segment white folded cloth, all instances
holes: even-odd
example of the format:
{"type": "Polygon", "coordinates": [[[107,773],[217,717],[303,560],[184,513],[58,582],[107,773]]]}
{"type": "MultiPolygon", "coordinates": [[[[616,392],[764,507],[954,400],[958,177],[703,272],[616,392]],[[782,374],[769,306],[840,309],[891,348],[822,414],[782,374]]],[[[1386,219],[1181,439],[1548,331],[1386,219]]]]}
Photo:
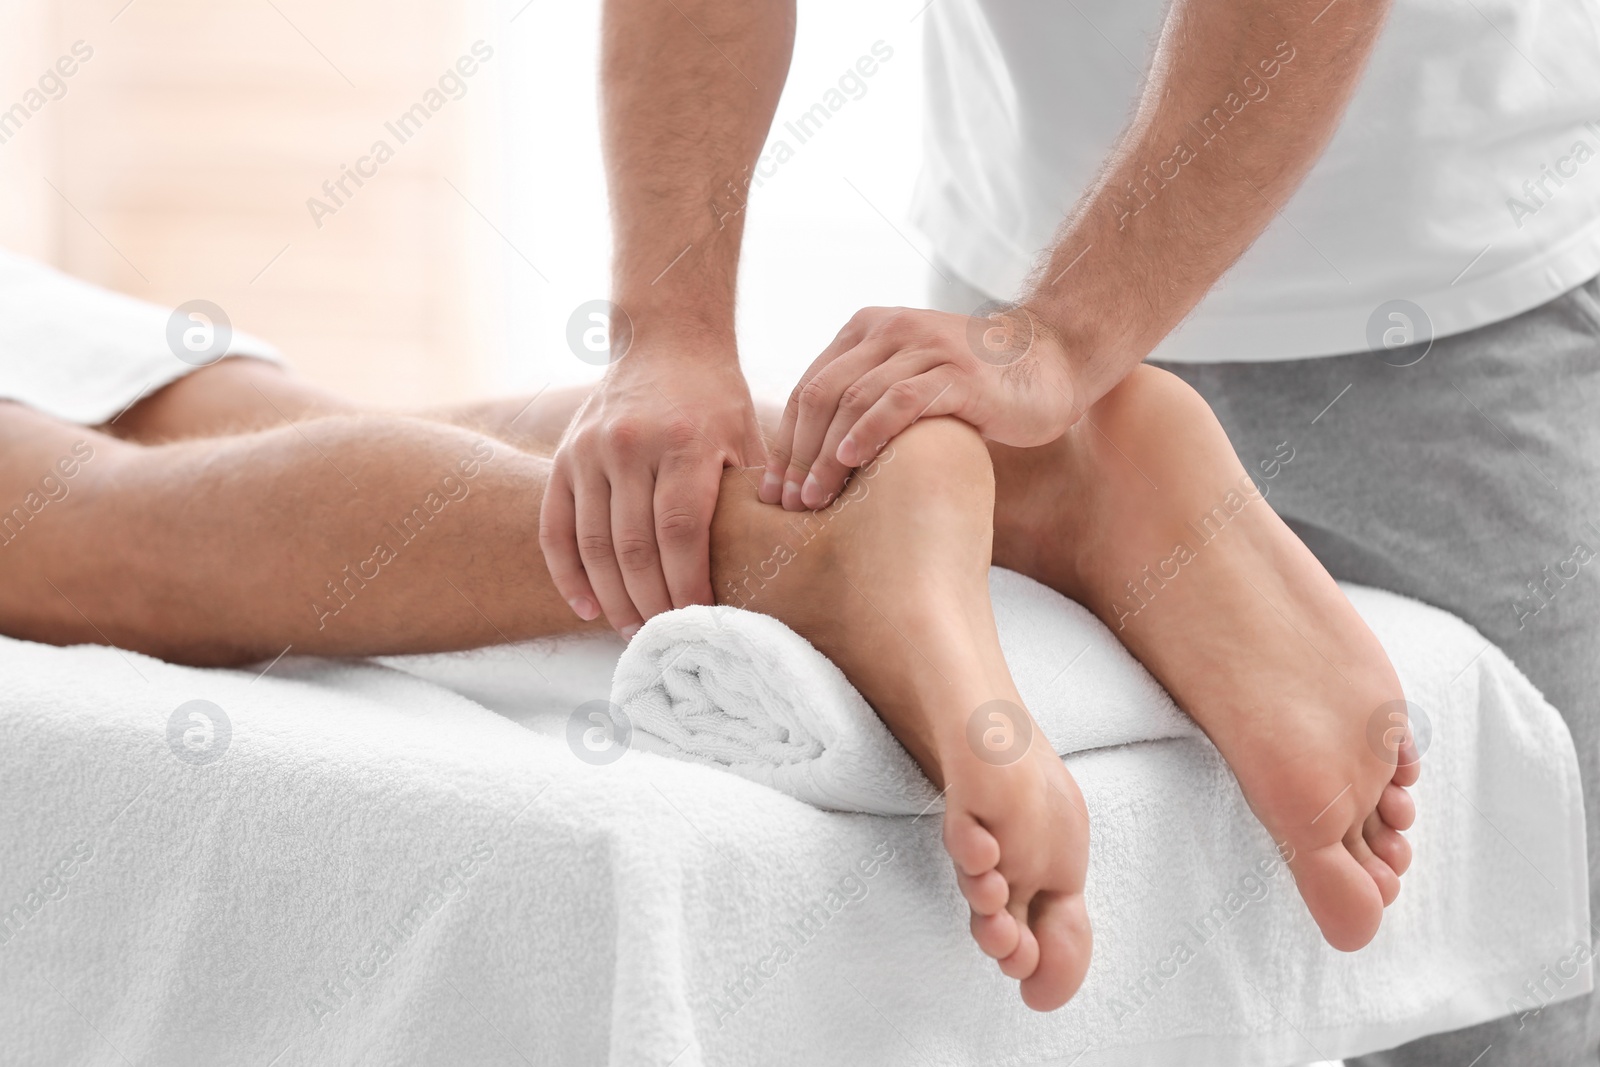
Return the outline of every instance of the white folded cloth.
{"type": "Polygon", "coordinates": [[[111,419],[138,399],[201,367],[229,355],[282,362],[273,346],[233,328],[224,310],[204,300],[190,301],[176,308],[159,306],[83,282],[33,261],[0,249],[0,399],[14,400],[66,421],[92,425],[111,419]]]}
{"type": "MultiPolygon", "coordinates": [[[[787,626],[770,617],[731,607],[693,607],[654,616],[635,636],[618,663],[610,697],[632,723],[636,747],[729,770],[822,808],[878,814],[918,814],[943,807],[937,791],[838,667],[787,626]]],[[[1087,609],[1021,574],[993,567],[989,581],[1001,642],[1022,698],[1054,751],[1062,755],[1144,741],[1199,735],[1200,731],[1142,666],[1087,609]]]]}

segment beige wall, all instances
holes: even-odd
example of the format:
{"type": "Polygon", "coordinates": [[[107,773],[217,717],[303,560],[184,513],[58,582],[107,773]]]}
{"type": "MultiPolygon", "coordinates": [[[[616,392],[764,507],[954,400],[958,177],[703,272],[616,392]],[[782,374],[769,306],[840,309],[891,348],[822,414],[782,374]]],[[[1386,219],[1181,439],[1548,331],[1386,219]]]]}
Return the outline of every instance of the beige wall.
{"type": "Polygon", "coordinates": [[[462,195],[493,219],[496,207],[478,160],[493,128],[497,72],[492,59],[465,81],[466,95],[446,103],[403,145],[383,126],[418,101],[479,37],[493,45],[493,28],[463,3],[384,3],[379,0],[135,0],[118,14],[119,0],[22,0],[0,45],[0,110],[11,106],[80,39],[94,52],[66,82],[66,95],[39,108],[0,149],[0,243],[101,285],[165,305],[203,298],[222,306],[235,326],[274,341],[303,375],[374,401],[403,404],[445,401],[481,392],[499,332],[488,271],[498,238],[462,195]],[[319,229],[305,203],[382,138],[395,152],[319,229]]]}

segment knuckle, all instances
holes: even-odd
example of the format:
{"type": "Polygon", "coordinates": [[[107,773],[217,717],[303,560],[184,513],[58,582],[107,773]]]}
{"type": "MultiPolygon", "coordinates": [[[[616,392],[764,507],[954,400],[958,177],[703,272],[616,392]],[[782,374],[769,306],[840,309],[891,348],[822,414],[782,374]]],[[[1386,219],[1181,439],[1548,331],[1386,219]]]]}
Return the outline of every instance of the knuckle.
{"type": "Polygon", "coordinates": [[[920,322],[915,313],[906,309],[894,309],[884,316],[875,331],[879,338],[901,347],[908,345],[920,338],[922,334],[920,322]]]}
{"type": "Polygon", "coordinates": [[[635,420],[623,417],[610,425],[607,435],[607,442],[611,450],[620,455],[633,455],[641,451],[644,445],[646,434],[645,428],[635,420]]]}
{"type": "Polygon", "coordinates": [[[692,423],[685,421],[675,421],[663,431],[663,442],[668,450],[679,452],[697,450],[703,442],[700,432],[692,423]]]}
{"type": "Polygon", "coordinates": [[[582,464],[584,458],[581,451],[584,447],[577,436],[568,436],[559,443],[551,457],[550,474],[546,484],[544,499],[548,502],[557,491],[571,493],[575,478],[575,472],[582,464]]]}
{"type": "Polygon", "coordinates": [[[839,406],[841,410],[856,413],[863,411],[870,406],[874,399],[869,387],[864,382],[858,381],[845,389],[841,396],[839,406]]]}
{"type": "Polygon", "coordinates": [[[885,393],[885,397],[891,405],[899,409],[912,408],[920,402],[920,393],[918,388],[912,381],[903,379],[894,383],[885,393]]]}
{"type": "Polygon", "coordinates": [[[819,406],[825,402],[828,396],[828,383],[822,374],[814,376],[802,385],[798,392],[800,407],[804,410],[819,406]]]}
{"type": "Polygon", "coordinates": [[[699,535],[702,525],[698,515],[691,509],[682,507],[668,508],[657,517],[657,534],[660,541],[664,546],[675,548],[685,547],[693,543],[699,535]]]}
{"type": "Polygon", "coordinates": [[[607,439],[607,424],[584,420],[572,424],[563,441],[564,450],[569,453],[576,452],[581,453],[593,450],[607,439]]]}
{"type": "Polygon", "coordinates": [[[615,543],[614,550],[620,566],[629,571],[645,570],[655,565],[656,559],[656,547],[652,538],[635,533],[628,533],[618,538],[615,543]]]}
{"type": "Polygon", "coordinates": [[[615,558],[615,551],[610,537],[598,532],[578,535],[578,546],[580,557],[586,564],[592,564],[609,562],[615,558]]]}

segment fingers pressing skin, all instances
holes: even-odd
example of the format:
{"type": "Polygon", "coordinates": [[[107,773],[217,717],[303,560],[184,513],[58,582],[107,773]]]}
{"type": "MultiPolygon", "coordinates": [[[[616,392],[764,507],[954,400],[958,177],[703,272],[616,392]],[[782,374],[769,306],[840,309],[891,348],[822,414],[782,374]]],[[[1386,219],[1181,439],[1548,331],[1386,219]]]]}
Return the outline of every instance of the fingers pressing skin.
{"type": "Polygon", "coordinates": [[[576,516],[576,535],[579,555],[591,586],[597,595],[601,609],[614,629],[628,638],[643,623],[643,617],[630,599],[617,557],[611,520],[611,486],[603,478],[581,478],[575,487],[576,516]]]}
{"type": "MultiPolygon", "coordinates": [[[[663,561],[657,546],[655,504],[657,488],[648,469],[635,464],[619,465],[611,473],[609,510],[613,553],[625,593],[639,622],[674,606],[661,568],[663,561]]],[[[626,614],[621,604],[607,604],[608,619],[626,614]]]]}
{"type": "Polygon", "coordinates": [[[892,382],[853,426],[840,425],[839,442],[831,446],[829,454],[836,456],[843,470],[843,455],[855,458],[854,466],[873,457],[884,444],[918,420],[957,412],[964,398],[959,377],[947,367],[938,366],[924,373],[892,382]]]}
{"type": "Polygon", "coordinates": [[[838,456],[839,445],[860,417],[900,382],[919,374],[939,361],[936,355],[916,349],[897,349],[893,343],[877,336],[870,336],[807,382],[800,391],[786,483],[800,482],[799,505],[813,509],[825,506],[842,489],[849,472],[862,461],[842,463],[838,456]]]}
{"type": "Polygon", "coordinates": [[[600,612],[626,638],[647,618],[676,607],[712,603],[709,563],[709,529],[723,470],[720,456],[706,451],[686,449],[666,454],[659,474],[623,455],[606,465],[606,477],[584,478],[575,492],[567,487],[566,477],[553,474],[546,494],[548,511],[541,520],[541,545],[545,548],[558,589],[581,617],[588,608],[590,619],[600,612]],[[563,515],[575,530],[572,539],[559,537],[563,515]]]}
{"type": "Polygon", "coordinates": [[[844,395],[883,355],[882,345],[875,346],[869,341],[840,355],[834,362],[815,371],[794,390],[786,407],[778,438],[787,462],[783,477],[782,503],[790,510],[824,506],[839,487],[824,491],[817,479],[818,474],[833,477],[834,471],[826,467],[816,469],[826,458],[822,446],[830,423],[844,395]]]}
{"type": "Polygon", "coordinates": [[[580,556],[576,535],[575,502],[571,485],[558,467],[549,478],[540,513],[539,538],[542,552],[557,590],[577,615],[587,623],[600,615],[599,601],[588,579],[580,556]]]}
{"type": "Polygon", "coordinates": [[[861,376],[842,392],[802,491],[802,502],[811,508],[841,491],[850,471],[873,458],[887,442],[923,415],[942,414],[925,402],[915,402],[920,389],[915,385],[939,372],[923,373],[938,364],[930,354],[915,350],[904,351],[861,376]],[[906,405],[906,417],[886,422],[880,414],[876,425],[864,421],[869,412],[882,410],[890,398],[906,405]],[[870,442],[858,447],[857,440],[870,442]],[[843,447],[846,441],[850,442],[848,450],[843,447]]]}
{"type": "MultiPolygon", "coordinates": [[[[867,312],[863,311],[851,319],[803,374],[785,404],[776,433],[768,449],[767,462],[757,496],[766,504],[782,503],[789,491],[785,484],[794,451],[795,429],[799,419],[802,391],[838,357],[855,346],[865,331],[857,323],[867,312]]],[[[796,480],[792,491],[797,501],[800,483],[796,480]]]]}
{"type": "Polygon", "coordinates": [[[768,465],[774,475],[781,469],[781,502],[789,511],[825,507],[842,488],[851,467],[838,462],[837,445],[858,418],[899,378],[915,375],[938,358],[933,353],[920,353],[907,343],[911,335],[904,329],[891,329],[888,324],[898,323],[897,313],[875,308],[858,313],[811,368],[790,396],[768,465]]]}
{"type": "Polygon", "coordinates": [[[870,460],[885,443],[920,418],[954,414],[997,442],[1021,447],[1053,441],[1081,415],[1072,384],[1073,366],[1065,349],[1046,332],[1035,333],[1033,318],[993,314],[983,339],[994,333],[1016,341],[1015,349],[976,340],[983,321],[973,316],[904,308],[867,308],[857,313],[810,368],[790,397],[770,453],[759,496],[790,510],[823,508],[841,491],[849,471],[870,460]]]}
{"type": "Polygon", "coordinates": [[[752,465],[764,453],[760,427],[730,338],[676,335],[659,321],[651,340],[636,330],[635,345],[609,369],[572,416],[554,456],[540,536],[555,584],[577,613],[588,621],[601,612],[618,631],[628,637],[648,618],[673,608],[713,603],[709,557],[710,527],[724,465],[752,465]]]}
{"type": "Polygon", "coordinates": [[[711,605],[713,601],[710,573],[710,526],[719,493],[723,468],[721,458],[713,454],[681,452],[670,454],[664,459],[655,484],[654,512],[655,532],[669,598],[667,607],[680,608],[695,604],[711,605]]]}

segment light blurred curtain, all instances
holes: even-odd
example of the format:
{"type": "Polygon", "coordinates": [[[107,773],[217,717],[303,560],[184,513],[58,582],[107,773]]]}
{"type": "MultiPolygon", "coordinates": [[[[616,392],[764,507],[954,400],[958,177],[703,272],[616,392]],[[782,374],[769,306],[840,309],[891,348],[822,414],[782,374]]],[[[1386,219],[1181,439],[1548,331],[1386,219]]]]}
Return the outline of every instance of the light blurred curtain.
{"type": "Polygon", "coordinates": [[[271,340],[309,378],[375,402],[425,405],[481,393],[499,340],[496,286],[482,264],[497,261],[496,201],[479,151],[495,124],[497,61],[473,61],[471,77],[458,73],[459,58],[494,48],[496,25],[473,4],[300,0],[13,0],[0,41],[0,244],[98,284],[165,305],[205,298],[223,308],[235,326],[271,340]],[[393,157],[360,166],[371,175],[334,200],[322,187],[361,163],[382,140],[393,157]],[[399,132],[387,128],[416,104],[427,113],[399,132]],[[70,77],[51,76],[76,45],[81,58],[70,77]],[[314,197],[335,211],[314,218],[307,201],[314,197]]]}

